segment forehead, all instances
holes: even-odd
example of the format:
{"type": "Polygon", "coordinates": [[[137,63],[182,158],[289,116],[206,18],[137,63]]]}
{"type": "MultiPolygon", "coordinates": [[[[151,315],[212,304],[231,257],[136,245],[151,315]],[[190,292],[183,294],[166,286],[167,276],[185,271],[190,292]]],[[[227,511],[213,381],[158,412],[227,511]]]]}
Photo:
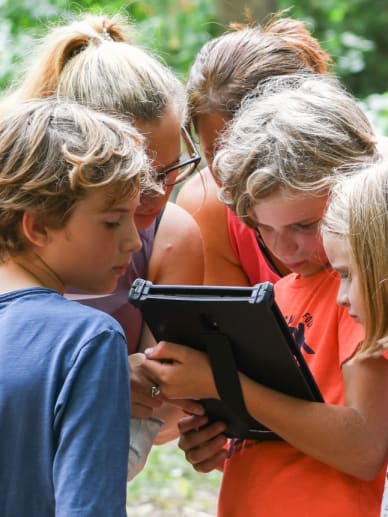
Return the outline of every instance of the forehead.
{"type": "Polygon", "coordinates": [[[318,196],[313,194],[297,193],[284,190],[279,190],[264,198],[257,201],[257,202],[251,206],[258,223],[265,225],[278,226],[289,226],[300,222],[316,220],[322,218],[327,202],[327,195],[318,196]]]}
{"type": "Polygon", "coordinates": [[[118,190],[108,186],[88,190],[83,198],[78,201],[75,205],[77,212],[80,213],[97,214],[110,211],[123,210],[129,210],[132,206],[137,206],[139,202],[139,191],[132,190],[128,193],[124,195],[119,195],[118,190]]]}
{"type": "Polygon", "coordinates": [[[142,133],[146,140],[147,152],[151,159],[155,162],[156,166],[169,164],[178,158],[180,154],[181,134],[181,122],[180,118],[172,108],[168,108],[162,118],[151,122],[146,122],[136,121],[136,128],[142,133]]]}

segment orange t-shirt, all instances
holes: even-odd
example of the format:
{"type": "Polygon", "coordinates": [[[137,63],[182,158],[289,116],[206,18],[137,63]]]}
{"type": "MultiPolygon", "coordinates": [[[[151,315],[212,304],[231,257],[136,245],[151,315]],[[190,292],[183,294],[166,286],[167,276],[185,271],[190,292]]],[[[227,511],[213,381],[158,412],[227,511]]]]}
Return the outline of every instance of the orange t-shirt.
{"type": "MultiPolygon", "coordinates": [[[[251,441],[233,441],[230,450],[230,457],[225,463],[219,502],[219,517],[378,517],[384,482],[384,471],[373,481],[367,482],[348,475],[306,455],[284,442],[263,442],[251,441]]],[[[342,405],[344,401],[344,389],[341,367],[344,362],[352,356],[358,344],[363,339],[363,329],[348,315],[347,310],[338,306],[336,300],[339,283],[337,276],[331,269],[327,269],[307,279],[292,274],[278,281],[275,287],[275,298],[290,327],[326,402],[342,405]]]]}

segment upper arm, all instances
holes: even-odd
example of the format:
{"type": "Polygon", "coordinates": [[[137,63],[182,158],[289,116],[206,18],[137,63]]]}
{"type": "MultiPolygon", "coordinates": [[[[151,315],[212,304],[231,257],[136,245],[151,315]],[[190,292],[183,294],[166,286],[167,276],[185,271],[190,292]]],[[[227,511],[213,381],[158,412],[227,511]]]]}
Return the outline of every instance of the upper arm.
{"type": "Polygon", "coordinates": [[[362,416],[364,421],[368,423],[367,432],[371,441],[377,450],[376,457],[381,459],[381,465],[376,467],[377,470],[382,467],[388,454],[388,416],[387,412],[388,390],[388,360],[383,357],[358,360],[354,360],[349,364],[343,365],[343,372],[345,387],[345,405],[357,409],[362,416]]]}
{"type": "Polygon", "coordinates": [[[153,249],[151,255],[149,267],[148,279],[155,283],[162,284],[190,284],[194,285],[203,283],[204,265],[204,259],[203,242],[199,228],[192,216],[179,206],[173,203],[167,203],[166,207],[161,219],[155,238],[153,249]]]}
{"type": "Polygon", "coordinates": [[[232,248],[229,236],[226,207],[218,198],[218,187],[207,168],[199,174],[190,179],[182,188],[177,198],[177,203],[191,213],[199,225],[203,239],[205,258],[205,285],[249,285],[249,282],[238,258],[232,248]]]}

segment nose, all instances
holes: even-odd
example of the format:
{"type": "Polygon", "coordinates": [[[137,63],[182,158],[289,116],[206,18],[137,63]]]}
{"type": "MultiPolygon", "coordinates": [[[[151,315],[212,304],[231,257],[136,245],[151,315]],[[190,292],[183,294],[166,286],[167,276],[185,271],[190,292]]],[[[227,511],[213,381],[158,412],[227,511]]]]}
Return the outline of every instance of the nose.
{"type": "Polygon", "coordinates": [[[343,282],[341,280],[337,295],[337,304],[344,307],[349,307],[350,305],[347,288],[346,287],[343,282]]]}
{"type": "Polygon", "coordinates": [[[281,232],[275,234],[272,241],[268,246],[270,249],[277,257],[285,259],[293,256],[298,247],[296,241],[289,235],[285,232],[281,232]]]}
{"type": "Polygon", "coordinates": [[[138,231],[134,222],[133,221],[128,229],[127,229],[126,233],[120,241],[120,252],[126,253],[129,252],[133,253],[141,249],[142,245],[142,242],[139,235],[138,231]]]}

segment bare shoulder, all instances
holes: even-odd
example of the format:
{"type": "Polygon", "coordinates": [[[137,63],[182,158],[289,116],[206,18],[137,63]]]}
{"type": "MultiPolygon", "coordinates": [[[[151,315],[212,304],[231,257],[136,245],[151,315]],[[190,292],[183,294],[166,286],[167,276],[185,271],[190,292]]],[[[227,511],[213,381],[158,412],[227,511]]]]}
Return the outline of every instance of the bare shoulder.
{"type": "Polygon", "coordinates": [[[230,240],[226,207],[218,198],[219,188],[215,182],[208,168],[206,168],[187,182],[181,190],[177,198],[177,203],[191,213],[200,227],[203,240],[205,256],[205,283],[212,285],[247,285],[247,278],[237,257],[233,250],[230,240]]]}
{"type": "Polygon", "coordinates": [[[169,202],[166,206],[159,225],[155,238],[153,249],[150,260],[148,279],[156,283],[199,284],[203,283],[204,265],[204,257],[203,244],[200,230],[198,225],[192,216],[185,210],[181,207],[173,203],[169,202]]]}
{"type": "Polygon", "coordinates": [[[194,176],[181,188],[176,201],[179,206],[181,206],[191,214],[197,220],[204,217],[204,214],[225,214],[225,207],[222,202],[218,199],[218,191],[219,189],[212,176],[208,168],[206,168],[194,176]]]}
{"type": "Polygon", "coordinates": [[[199,226],[191,214],[186,210],[180,206],[172,202],[168,202],[161,219],[157,233],[157,239],[163,241],[165,246],[174,244],[177,245],[184,245],[185,249],[189,245],[186,241],[194,238],[194,246],[201,242],[201,236],[199,226]]]}

